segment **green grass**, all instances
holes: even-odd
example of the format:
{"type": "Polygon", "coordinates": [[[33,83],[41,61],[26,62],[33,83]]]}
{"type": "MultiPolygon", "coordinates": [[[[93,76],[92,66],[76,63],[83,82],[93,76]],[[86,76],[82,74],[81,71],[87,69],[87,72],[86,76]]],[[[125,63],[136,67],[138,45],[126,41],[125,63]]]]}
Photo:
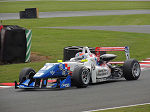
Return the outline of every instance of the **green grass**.
{"type": "MultiPolygon", "coordinates": [[[[62,59],[63,55],[63,48],[67,46],[90,46],[94,47],[99,46],[130,46],[131,57],[137,58],[137,59],[141,60],[141,59],[149,57],[150,51],[149,52],[150,46],[149,47],[150,38],[150,34],[130,33],[119,32],[99,31],[80,30],[76,30],[50,29],[33,29],[32,49],[32,51],[38,52],[43,55],[47,55],[51,57],[51,58],[48,62],[56,62],[57,59],[62,59]]],[[[34,63],[18,64],[6,65],[0,66],[1,70],[0,71],[0,82],[11,82],[17,79],[18,79],[18,75],[20,71],[23,67],[30,67],[30,66],[36,69],[36,71],[41,67],[43,66],[44,62],[38,62],[34,63]]],[[[124,57],[125,57],[124,52],[120,52],[119,56],[118,57],[119,60],[124,60],[123,56],[124,57]]]]}
{"type": "Polygon", "coordinates": [[[58,11],[77,11],[94,10],[120,10],[143,9],[150,9],[150,3],[149,1],[145,2],[147,1],[22,1],[20,2],[1,2],[0,5],[0,13],[11,13],[15,12],[18,13],[20,11],[24,10],[26,8],[39,8],[40,13],[41,12],[58,11]]]}
{"type": "Polygon", "coordinates": [[[139,14],[135,15],[120,15],[102,16],[95,16],[77,17],[69,17],[51,18],[33,19],[29,19],[11,20],[3,20],[3,24],[19,25],[28,28],[42,27],[63,26],[97,26],[114,25],[150,25],[150,14],[139,14]]]}
{"type": "Polygon", "coordinates": [[[111,109],[100,111],[92,111],[95,112],[150,112],[150,104],[145,104],[147,105],[134,106],[122,108],[116,109],[111,109]]]}
{"type": "MultiPolygon", "coordinates": [[[[19,25],[26,28],[31,28],[33,32],[32,43],[32,51],[37,52],[41,55],[49,56],[51,57],[49,61],[46,62],[56,62],[57,59],[62,59],[63,57],[63,48],[67,46],[89,46],[93,47],[100,46],[130,46],[130,51],[132,59],[133,57],[139,60],[141,60],[145,58],[150,57],[150,50],[149,52],[150,46],[149,47],[150,38],[150,34],[134,33],[119,32],[111,31],[105,31],[83,30],[77,30],[55,29],[44,29],[38,28],[36,27],[47,26],[79,26],[112,25],[143,25],[150,24],[150,20],[149,19],[150,15],[146,14],[142,14],[144,15],[130,15],[110,16],[78,17],[60,18],[56,18],[34,19],[12,20],[5,20],[4,19],[3,24],[7,24],[19,25]]],[[[21,69],[25,67],[33,67],[36,71],[40,69],[44,64],[46,61],[42,62],[26,63],[19,64],[5,65],[0,65],[0,82],[13,82],[13,81],[18,79],[18,76],[21,69]]],[[[124,52],[119,52],[117,60],[124,60],[124,52]]]]}
{"type": "Polygon", "coordinates": [[[36,71],[40,69],[45,62],[38,62],[34,63],[26,63],[18,64],[4,65],[0,65],[1,70],[0,71],[0,83],[7,82],[14,82],[16,79],[18,82],[19,74],[22,68],[23,69],[25,67],[31,67],[35,69],[36,71]]]}

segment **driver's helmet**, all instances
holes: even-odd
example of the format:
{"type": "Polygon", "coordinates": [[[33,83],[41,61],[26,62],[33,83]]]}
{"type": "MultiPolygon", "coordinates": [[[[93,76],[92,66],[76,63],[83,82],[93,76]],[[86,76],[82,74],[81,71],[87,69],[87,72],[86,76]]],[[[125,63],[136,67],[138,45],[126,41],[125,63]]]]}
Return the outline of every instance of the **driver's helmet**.
{"type": "Polygon", "coordinates": [[[87,57],[85,53],[79,52],[75,55],[75,58],[86,59],[87,57]]]}

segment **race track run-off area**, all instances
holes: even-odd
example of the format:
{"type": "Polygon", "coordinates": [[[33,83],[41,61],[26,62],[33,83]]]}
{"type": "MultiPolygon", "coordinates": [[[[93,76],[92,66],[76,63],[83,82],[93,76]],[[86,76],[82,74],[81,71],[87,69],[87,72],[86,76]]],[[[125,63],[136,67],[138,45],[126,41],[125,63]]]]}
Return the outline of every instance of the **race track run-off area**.
{"type": "MultiPolygon", "coordinates": [[[[62,89],[57,88],[53,89],[15,89],[13,82],[7,83],[0,83],[0,111],[3,112],[92,112],[89,110],[101,110],[110,108],[121,107],[125,107],[130,105],[143,104],[150,104],[150,55],[143,57],[139,62],[141,67],[141,75],[139,79],[132,81],[128,81],[123,78],[116,81],[109,81],[103,82],[96,84],[91,84],[86,88],[78,88],[74,87],[62,89]],[[143,58],[147,57],[147,59],[143,58]]],[[[27,23],[31,23],[26,27],[30,26],[33,32],[33,45],[34,46],[36,41],[38,44],[38,33],[42,33],[42,39],[47,39],[48,36],[50,40],[54,36],[59,34],[57,33],[63,33],[60,36],[64,35],[63,31],[69,34],[64,34],[66,39],[68,35],[71,37],[68,32],[75,32],[77,36],[80,36],[77,31],[81,31],[85,32],[89,31],[94,33],[99,34],[99,32],[103,34],[103,29],[105,33],[118,32],[120,33],[115,35],[120,37],[121,33],[124,33],[123,37],[127,36],[136,38],[136,35],[141,35],[138,37],[145,37],[149,38],[150,30],[150,24],[147,23],[150,22],[146,19],[142,19],[150,14],[150,10],[147,8],[127,9],[128,10],[120,9],[118,10],[114,8],[113,10],[98,10],[64,11],[56,11],[48,12],[50,11],[43,12],[39,11],[39,19],[37,19],[32,23],[32,19],[28,21],[28,19],[20,19],[19,15],[19,11],[14,13],[8,12],[4,12],[0,13],[0,19],[5,23],[11,23],[15,22],[22,25],[23,22],[27,23]],[[114,22],[115,24],[110,23],[102,25],[100,24],[85,24],[85,23],[77,25],[71,22],[79,21],[82,18],[95,17],[101,16],[98,18],[105,16],[105,19],[111,15],[118,17],[121,16],[122,20],[129,20],[126,24],[121,22],[117,24],[114,22]],[[47,24],[43,25],[44,22],[41,20],[46,20],[48,19],[53,20],[55,24],[56,21],[60,25],[52,24],[47,24]],[[137,17],[138,22],[130,22],[129,16],[136,15],[136,17],[130,17],[131,20],[137,17]],[[63,25],[63,18],[66,19],[70,18],[70,21],[63,25]],[[38,22],[37,26],[31,25],[36,23],[36,21],[41,21],[40,26],[38,22]],[[124,15],[128,15],[127,19],[125,19],[124,15]],[[49,31],[53,32],[53,33],[49,36],[49,31]],[[54,21],[55,18],[61,20],[54,21]],[[74,20],[75,17],[79,20],[74,20]],[[142,14],[142,17],[138,16],[142,14]],[[138,17],[142,18],[138,20],[138,17]],[[145,22],[140,22],[142,20],[145,22]],[[45,30],[45,33],[42,32],[45,30]],[[37,32],[40,30],[41,32],[37,32]]],[[[33,2],[41,0],[0,0],[0,3],[11,2],[16,2],[20,3],[24,1],[31,1],[33,2]]],[[[91,1],[106,1],[104,0],[53,0],[56,1],[91,1]]],[[[150,0],[105,0],[108,1],[150,1],[150,0]]],[[[37,65],[35,63],[31,63],[36,69],[37,65]]],[[[33,52],[34,52],[35,48],[33,46],[33,52]]],[[[44,56],[43,52],[40,54],[44,56]]],[[[42,0],[44,1],[48,1],[50,0],[42,0]]],[[[117,18],[116,21],[120,21],[117,18]]],[[[44,63],[38,63],[42,65],[44,63]]],[[[0,74],[1,76],[6,74],[0,74]]],[[[39,48],[37,51],[40,52],[39,48]]],[[[9,66],[14,66],[13,64],[9,66]]],[[[19,72],[17,77],[18,79],[19,72]]],[[[107,20],[111,21],[110,19],[107,20]]]]}
{"type": "Polygon", "coordinates": [[[14,83],[1,83],[0,90],[0,95],[3,97],[0,97],[0,107],[3,111],[4,112],[11,112],[9,111],[18,112],[24,112],[31,111],[42,112],[40,111],[49,112],[60,112],[58,111],[65,112],[79,112],[98,109],[111,108],[115,107],[131,105],[138,104],[149,103],[150,101],[150,90],[149,86],[150,78],[149,71],[150,73],[150,58],[140,61],[141,69],[142,70],[141,75],[139,79],[134,81],[127,81],[123,79],[116,81],[104,82],[97,84],[90,85],[86,88],[78,88],[74,87],[63,89],[27,89],[29,90],[23,89],[15,89],[14,87],[14,83]]]}
{"type": "MultiPolygon", "coordinates": [[[[139,14],[150,14],[150,10],[98,10],[96,11],[64,11],[48,12],[39,12],[39,18],[47,18],[62,17],[70,17],[85,16],[99,16],[114,15],[124,15],[139,14]]],[[[19,14],[20,13],[0,13],[0,16],[2,20],[16,19],[20,19],[19,14]]]]}
{"type": "Polygon", "coordinates": [[[63,27],[39,27],[42,28],[50,28],[65,29],[73,29],[88,30],[98,30],[113,31],[128,32],[143,33],[148,33],[149,35],[150,31],[150,25],[125,25],[123,26],[77,26],[63,27]]]}
{"type": "Polygon", "coordinates": [[[146,103],[150,102],[150,87],[149,89],[150,76],[149,74],[150,70],[143,69],[140,77],[139,80],[133,81],[127,81],[124,79],[118,81],[106,82],[101,83],[88,86],[87,88],[78,89],[80,88],[73,87],[66,89],[32,89],[28,90],[20,89],[16,89],[13,87],[0,89],[0,95],[3,97],[0,97],[0,107],[3,112],[28,112],[26,111],[35,112],[61,112],[78,112],[92,110],[103,108],[109,108],[129,105],[146,103]]]}
{"type": "MultiPolygon", "coordinates": [[[[144,60],[139,62],[141,67],[141,71],[147,70],[150,69],[150,58],[148,58],[144,60]]],[[[14,83],[0,83],[0,90],[1,88],[11,88],[11,87],[14,87],[15,84],[14,83]]],[[[115,64],[119,64],[120,62],[109,62],[112,63],[112,64],[115,63],[115,64]]],[[[51,80],[51,82],[55,82],[55,80],[51,80]]],[[[122,63],[122,62],[121,63],[122,63]]]]}
{"type": "Polygon", "coordinates": [[[150,90],[149,86],[150,78],[149,71],[150,73],[150,58],[149,58],[142,61],[140,61],[141,69],[142,70],[141,75],[139,79],[134,81],[127,81],[123,79],[117,81],[103,82],[98,84],[94,84],[90,85],[86,88],[78,88],[74,87],[63,89],[27,89],[29,90],[23,89],[15,89],[13,83],[1,83],[0,90],[0,95],[4,97],[0,97],[0,107],[3,111],[4,112],[11,112],[9,111],[18,112],[34,111],[39,112],[43,111],[46,112],[60,112],[58,111],[65,112],[79,112],[98,109],[110,108],[124,106],[138,104],[149,103],[150,101],[150,90]]]}

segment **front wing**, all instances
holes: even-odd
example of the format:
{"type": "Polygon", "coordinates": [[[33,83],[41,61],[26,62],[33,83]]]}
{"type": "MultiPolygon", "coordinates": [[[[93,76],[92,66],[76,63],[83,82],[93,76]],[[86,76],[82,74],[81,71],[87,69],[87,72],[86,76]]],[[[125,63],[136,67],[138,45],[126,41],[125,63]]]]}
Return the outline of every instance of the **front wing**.
{"type": "Polygon", "coordinates": [[[25,89],[30,88],[66,88],[71,87],[71,77],[69,74],[67,77],[63,78],[64,79],[58,78],[58,79],[54,81],[44,80],[44,79],[40,81],[40,85],[38,86],[36,86],[36,80],[33,81],[33,80],[28,79],[23,82],[18,84],[15,80],[15,87],[16,89],[19,88],[25,89]]]}

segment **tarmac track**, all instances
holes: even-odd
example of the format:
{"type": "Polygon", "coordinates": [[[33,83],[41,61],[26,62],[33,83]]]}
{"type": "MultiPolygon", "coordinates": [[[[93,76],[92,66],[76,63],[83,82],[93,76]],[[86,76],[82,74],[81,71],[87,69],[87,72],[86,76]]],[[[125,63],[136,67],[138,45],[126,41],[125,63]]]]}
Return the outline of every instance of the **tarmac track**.
{"type": "Polygon", "coordinates": [[[14,88],[0,89],[0,109],[4,112],[77,112],[95,109],[105,108],[112,107],[128,105],[134,104],[149,103],[150,101],[150,70],[146,70],[144,71],[143,71],[139,80],[135,81],[127,81],[123,79],[123,80],[111,82],[103,83],[92,85],[86,88],[80,89],[78,89],[74,87],[62,90],[58,89],[26,90],[15,90],[14,88]]]}
{"type": "MultiPolygon", "coordinates": [[[[111,82],[103,83],[92,85],[86,88],[80,89],[78,89],[74,87],[68,89],[62,90],[58,89],[26,90],[15,90],[14,88],[0,89],[0,110],[2,110],[2,112],[51,112],[77,112],[96,109],[114,107],[127,105],[145,103],[149,103],[150,101],[150,86],[149,88],[150,82],[150,70],[147,70],[143,71],[139,80],[135,81],[127,81],[123,79],[123,80],[111,82]]],[[[107,11],[113,15],[123,15],[126,14],[121,12],[115,13],[107,11]]],[[[58,16],[59,12],[57,12],[57,15],[55,12],[53,17],[61,17],[63,16],[62,15],[58,16]]],[[[71,17],[75,15],[73,15],[65,15],[64,17],[71,17]]],[[[126,13],[127,14],[131,14],[132,10],[131,12],[129,9],[126,13]]],[[[9,15],[7,19],[11,19],[13,18],[8,14],[9,15]]],[[[100,13],[104,13],[100,15],[106,14],[106,12],[105,11],[100,13]]],[[[15,17],[12,15],[14,17],[13,19],[19,18],[19,16],[15,17]]],[[[143,12],[141,13],[138,12],[138,14],[143,14],[143,12]]],[[[132,13],[133,14],[137,14],[137,10],[136,13],[132,13]]],[[[150,11],[145,11],[148,12],[149,15],[150,11]]],[[[48,15],[50,14],[51,16],[51,13],[47,13],[48,15]]],[[[90,15],[89,13],[88,16],[90,15]]]]}
{"type": "MultiPolygon", "coordinates": [[[[39,18],[46,18],[61,17],[68,17],[83,16],[98,16],[113,15],[122,15],[137,14],[150,14],[150,10],[99,10],[95,11],[64,11],[48,12],[40,12],[39,14],[39,18]]],[[[19,16],[19,12],[17,13],[0,13],[0,18],[1,20],[16,19],[20,19],[19,16]]]]}
{"type": "MultiPolygon", "coordinates": [[[[150,0],[49,0],[50,1],[150,1],[150,0]]],[[[22,1],[42,1],[42,0],[2,0],[0,2],[9,2],[22,1]]],[[[43,0],[44,1],[48,1],[47,0],[43,0]]]]}
{"type": "Polygon", "coordinates": [[[150,33],[150,25],[124,25],[122,26],[74,26],[60,27],[39,27],[42,28],[51,28],[66,29],[75,29],[90,30],[100,30],[113,31],[128,32],[143,33],[150,33]]]}

